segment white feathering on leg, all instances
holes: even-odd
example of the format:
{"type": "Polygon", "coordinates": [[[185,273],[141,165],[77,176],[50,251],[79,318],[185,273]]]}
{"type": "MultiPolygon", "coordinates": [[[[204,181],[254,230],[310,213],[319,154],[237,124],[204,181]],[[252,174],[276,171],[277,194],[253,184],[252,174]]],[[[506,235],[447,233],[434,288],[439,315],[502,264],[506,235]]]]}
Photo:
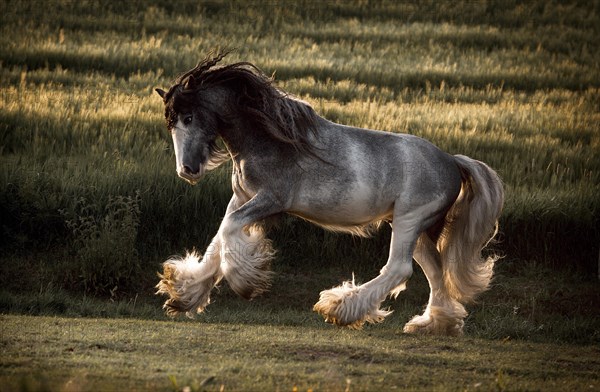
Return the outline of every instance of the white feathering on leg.
{"type": "Polygon", "coordinates": [[[270,288],[270,282],[272,275],[270,269],[270,264],[275,254],[270,240],[266,239],[262,228],[253,226],[246,230],[243,230],[238,234],[228,236],[224,239],[221,251],[221,269],[225,278],[233,290],[239,295],[245,298],[250,299],[262,294],[270,288]]]}
{"type": "Polygon", "coordinates": [[[341,286],[336,287],[321,292],[319,301],[315,304],[313,309],[324,317],[326,322],[329,322],[339,326],[345,326],[354,329],[361,329],[365,322],[374,323],[382,322],[393,311],[388,311],[379,309],[379,302],[375,302],[375,307],[369,299],[370,298],[360,294],[361,286],[355,284],[354,275],[352,281],[343,282],[341,286]]]}
{"type": "Polygon", "coordinates": [[[174,257],[163,263],[163,274],[158,274],[161,279],[157,286],[157,294],[166,294],[170,297],[165,303],[163,307],[168,315],[173,317],[180,313],[185,312],[188,317],[193,317],[195,312],[202,312],[210,302],[210,291],[220,280],[222,276],[219,268],[220,264],[218,256],[208,254],[200,261],[200,255],[194,251],[186,254],[184,258],[178,257],[174,257]]]}

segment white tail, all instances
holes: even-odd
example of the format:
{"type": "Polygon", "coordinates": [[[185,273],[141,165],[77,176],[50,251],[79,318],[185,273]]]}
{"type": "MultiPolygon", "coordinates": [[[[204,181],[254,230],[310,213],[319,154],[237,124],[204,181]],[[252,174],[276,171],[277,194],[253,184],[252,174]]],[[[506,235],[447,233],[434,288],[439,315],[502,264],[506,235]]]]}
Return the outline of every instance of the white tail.
{"type": "Polygon", "coordinates": [[[483,259],[481,251],[497,233],[497,221],[503,206],[504,194],[502,182],[496,173],[482,162],[457,154],[455,158],[463,174],[463,179],[460,194],[446,216],[446,222],[437,245],[443,264],[444,282],[450,296],[461,303],[471,302],[475,296],[487,289],[492,278],[494,262],[499,258],[494,254],[483,259]]]}

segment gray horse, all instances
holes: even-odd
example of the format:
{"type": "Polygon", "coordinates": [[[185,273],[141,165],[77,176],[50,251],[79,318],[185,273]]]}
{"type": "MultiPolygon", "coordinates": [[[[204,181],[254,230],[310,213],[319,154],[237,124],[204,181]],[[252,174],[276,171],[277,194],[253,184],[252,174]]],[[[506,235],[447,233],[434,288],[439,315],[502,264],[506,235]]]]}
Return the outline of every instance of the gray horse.
{"type": "Polygon", "coordinates": [[[254,65],[245,62],[216,66],[227,53],[206,59],[180,76],[168,91],[155,89],[164,101],[167,126],[173,138],[177,174],[194,186],[207,171],[229,159],[233,160],[232,186],[233,194],[219,229],[203,257],[195,253],[165,261],[157,292],[170,296],[163,306],[169,314],[202,312],[209,303],[210,290],[224,277],[235,292],[246,298],[253,298],[268,289],[271,276],[269,266],[274,254],[270,241],[265,238],[262,222],[283,213],[293,214],[330,230],[366,236],[384,222],[392,224],[392,235],[389,258],[377,277],[361,286],[350,280],[321,294],[314,310],[324,316],[327,322],[359,329],[365,322],[380,323],[390,312],[379,308],[388,295],[395,297],[403,290],[413,270],[413,257],[425,272],[431,291],[427,309],[406,324],[404,332],[456,335],[461,333],[467,313],[463,305],[488,288],[497,256],[482,257],[481,250],[495,234],[503,203],[503,186],[497,174],[483,163],[461,155],[449,155],[420,137],[349,127],[331,122],[319,116],[310,105],[281,91],[254,65]],[[219,137],[227,148],[224,152],[216,145],[219,137]]]}

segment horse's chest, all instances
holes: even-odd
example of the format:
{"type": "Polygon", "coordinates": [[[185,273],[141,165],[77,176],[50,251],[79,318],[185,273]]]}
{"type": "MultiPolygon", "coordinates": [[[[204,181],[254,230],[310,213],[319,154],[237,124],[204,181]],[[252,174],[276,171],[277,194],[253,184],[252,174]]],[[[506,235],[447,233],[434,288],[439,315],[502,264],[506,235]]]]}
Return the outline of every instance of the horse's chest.
{"type": "Polygon", "coordinates": [[[248,181],[247,177],[242,172],[238,170],[234,170],[232,176],[232,188],[234,192],[238,197],[243,196],[243,199],[249,200],[256,195],[257,192],[254,186],[248,181]]]}

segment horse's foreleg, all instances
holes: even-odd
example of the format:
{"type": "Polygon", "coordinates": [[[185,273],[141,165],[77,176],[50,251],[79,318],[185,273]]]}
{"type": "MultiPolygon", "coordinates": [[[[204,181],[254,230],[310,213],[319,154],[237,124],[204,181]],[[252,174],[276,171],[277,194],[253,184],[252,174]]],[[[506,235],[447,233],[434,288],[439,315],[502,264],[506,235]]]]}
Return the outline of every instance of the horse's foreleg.
{"type": "Polygon", "coordinates": [[[409,333],[429,334],[452,335],[460,335],[464,324],[463,320],[467,314],[462,304],[449,296],[443,280],[442,264],[440,255],[433,241],[425,233],[420,236],[415,249],[413,257],[419,264],[423,270],[429,283],[431,291],[428,304],[423,314],[414,317],[404,326],[404,332],[409,333]]]}
{"type": "Polygon", "coordinates": [[[272,274],[270,270],[270,264],[275,254],[270,241],[265,236],[263,228],[257,223],[281,211],[277,203],[267,195],[259,193],[253,198],[238,209],[226,215],[220,227],[218,236],[221,242],[220,254],[221,260],[221,271],[232,289],[239,295],[245,298],[250,299],[265,292],[270,286],[270,281],[272,274]]]}
{"type": "MultiPolygon", "coordinates": [[[[188,253],[184,258],[174,257],[163,263],[163,273],[158,275],[161,279],[157,286],[157,294],[165,294],[169,296],[163,307],[168,315],[175,316],[180,313],[186,313],[190,318],[196,313],[202,312],[210,302],[210,291],[224,277],[221,268],[221,257],[222,241],[219,233],[212,241],[203,257],[196,252],[188,253]]],[[[226,216],[241,206],[238,198],[234,196],[230,201],[227,210],[226,216]]]]}
{"type": "Polygon", "coordinates": [[[392,238],[390,253],[387,263],[376,278],[362,285],[356,285],[354,281],[345,283],[341,286],[321,292],[320,299],[314,307],[314,310],[323,315],[327,321],[342,326],[348,326],[354,328],[359,328],[366,322],[374,323],[383,321],[383,319],[392,312],[380,309],[381,302],[390,294],[396,295],[404,289],[406,282],[412,274],[412,255],[417,237],[421,228],[423,219],[421,209],[415,209],[407,214],[400,211],[394,211],[392,238]]]}
{"type": "Polygon", "coordinates": [[[157,286],[157,294],[165,294],[169,296],[163,307],[168,315],[173,316],[185,312],[190,318],[197,312],[202,312],[210,302],[210,290],[223,278],[220,269],[220,241],[216,236],[200,261],[201,256],[195,252],[189,253],[183,258],[179,257],[172,258],[163,263],[163,273],[158,275],[161,279],[157,286]]]}

